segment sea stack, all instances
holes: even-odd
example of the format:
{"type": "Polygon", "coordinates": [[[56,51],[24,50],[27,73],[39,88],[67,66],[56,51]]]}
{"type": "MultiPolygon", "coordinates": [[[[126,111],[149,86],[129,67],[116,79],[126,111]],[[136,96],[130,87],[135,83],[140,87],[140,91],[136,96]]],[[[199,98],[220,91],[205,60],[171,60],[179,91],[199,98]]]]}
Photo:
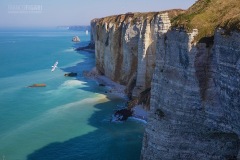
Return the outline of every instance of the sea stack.
{"type": "Polygon", "coordinates": [[[72,39],[73,42],[80,42],[80,38],[78,36],[74,36],[72,39]]]}

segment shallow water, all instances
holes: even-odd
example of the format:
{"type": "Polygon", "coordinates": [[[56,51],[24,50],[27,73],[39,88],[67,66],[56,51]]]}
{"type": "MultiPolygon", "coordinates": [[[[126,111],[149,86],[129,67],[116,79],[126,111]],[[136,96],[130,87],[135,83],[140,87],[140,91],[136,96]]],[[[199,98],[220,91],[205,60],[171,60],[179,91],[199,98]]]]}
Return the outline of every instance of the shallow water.
{"type": "Polygon", "coordinates": [[[98,86],[95,81],[84,78],[81,74],[83,70],[89,70],[94,67],[95,62],[93,53],[74,51],[73,47],[86,45],[90,39],[90,35],[85,35],[85,31],[76,31],[60,30],[55,29],[23,29],[13,30],[0,29],[0,115],[0,156],[7,160],[51,160],[56,159],[60,160],[93,159],[139,159],[144,125],[134,120],[129,120],[123,123],[111,123],[110,118],[113,110],[124,103],[123,99],[107,95],[104,95],[105,88],[98,86]],[[48,86],[39,88],[28,88],[27,86],[35,83],[44,83],[48,86]],[[65,72],[78,72],[78,77],[63,77],[65,72]],[[81,42],[78,44],[71,42],[71,38],[76,35],[80,36],[81,42]],[[57,59],[59,61],[58,68],[53,72],[51,72],[51,67],[57,59]]]}

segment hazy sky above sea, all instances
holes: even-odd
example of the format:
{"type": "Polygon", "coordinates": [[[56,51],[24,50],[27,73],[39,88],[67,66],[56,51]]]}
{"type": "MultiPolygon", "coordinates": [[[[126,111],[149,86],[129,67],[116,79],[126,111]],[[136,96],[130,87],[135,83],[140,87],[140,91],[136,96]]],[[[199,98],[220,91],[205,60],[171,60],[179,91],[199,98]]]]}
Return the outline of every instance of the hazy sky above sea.
{"type": "Polygon", "coordinates": [[[171,9],[186,9],[190,7],[196,0],[116,0],[118,1],[110,0],[0,0],[0,27],[20,27],[47,26],[51,26],[74,25],[89,25],[91,19],[105,17],[105,16],[118,14],[130,12],[140,12],[159,11],[171,9]]]}

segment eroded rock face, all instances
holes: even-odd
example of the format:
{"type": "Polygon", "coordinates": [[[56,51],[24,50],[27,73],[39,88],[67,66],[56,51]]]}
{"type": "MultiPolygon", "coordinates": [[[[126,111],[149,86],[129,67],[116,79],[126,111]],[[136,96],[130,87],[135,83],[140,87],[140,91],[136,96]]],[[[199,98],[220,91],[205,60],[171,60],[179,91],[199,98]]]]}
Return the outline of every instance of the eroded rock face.
{"type": "Polygon", "coordinates": [[[209,46],[203,43],[194,44],[194,37],[195,33],[189,33],[179,31],[169,31],[159,39],[157,47],[157,57],[156,66],[152,82],[150,114],[143,142],[141,159],[148,159],[212,159],[236,159],[239,151],[240,121],[240,73],[238,68],[240,57],[240,33],[234,32],[230,35],[223,35],[224,30],[219,30],[215,33],[213,46],[209,46]]]}
{"type": "Polygon", "coordinates": [[[127,86],[131,86],[131,89],[127,87],[127,91],[132,93],[133,96],[136,97],[143,91],[151,86],[151,81],[153,72],[155,65],[155,61],[156,45],[157,39],[160,33],[166,32],[170,25],[170,21],[166,13],[159,14],[155,13],[154,15],[142,15],[139,17],[137,17],[133,14],[120,15],[113,17],[108,17],[100,19],[96,19],[92,20],[91,24],[93,33],[92,38],[95,43],[96,65],[97,69],[102,73],[113,80],[118,82],[127,86]],[[136,80],[135,81],[134,85],[132,80],[136,80]]]}
{"type": "Polygon", "coordinates": [[[199,33],[196,29],[191,33],[187,33],[182,29],[174,30],[170,30],[170,21],[166,14],[162,13],[147,17],[141,15],[137,17],[133,14],[122,15],[92,20],[92,38],[95,43],[96,65],[98,70],[115,81],[128,86],[127,91],[134,96],[138,96],[144,89],[151,88],[150,111],[143,142],[141,159],[161,159],[165,160],[180,159],[207,159],[211,160],[226,159],[240,159],[239,145],[240,127],[240,32],[233,32],[229,35],[220,29],[215,32],[213,43],[196,43],[193,38],[199,33]]]}

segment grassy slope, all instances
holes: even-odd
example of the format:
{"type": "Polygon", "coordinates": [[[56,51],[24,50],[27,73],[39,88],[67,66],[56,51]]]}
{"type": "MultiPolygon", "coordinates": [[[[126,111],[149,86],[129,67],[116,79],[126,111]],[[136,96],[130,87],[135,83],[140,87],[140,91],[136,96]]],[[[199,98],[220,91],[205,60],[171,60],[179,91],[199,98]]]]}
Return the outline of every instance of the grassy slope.
{"type": "Polygon", "coordinates": [[[219,27],[226,29],[228,31],[236,30],[240,31],[240,0],[198,0],[194,5],[189,8],[186,12],[172,19],[172,23],[174,27],[184,27],[187,31],[192,31],[192,29],[196,28],[199,30],[199,34],[197,38],[197,40],[199,40],[204,37],[209,37],[213,36],[214,32],[215,29],[219,27]]]}

